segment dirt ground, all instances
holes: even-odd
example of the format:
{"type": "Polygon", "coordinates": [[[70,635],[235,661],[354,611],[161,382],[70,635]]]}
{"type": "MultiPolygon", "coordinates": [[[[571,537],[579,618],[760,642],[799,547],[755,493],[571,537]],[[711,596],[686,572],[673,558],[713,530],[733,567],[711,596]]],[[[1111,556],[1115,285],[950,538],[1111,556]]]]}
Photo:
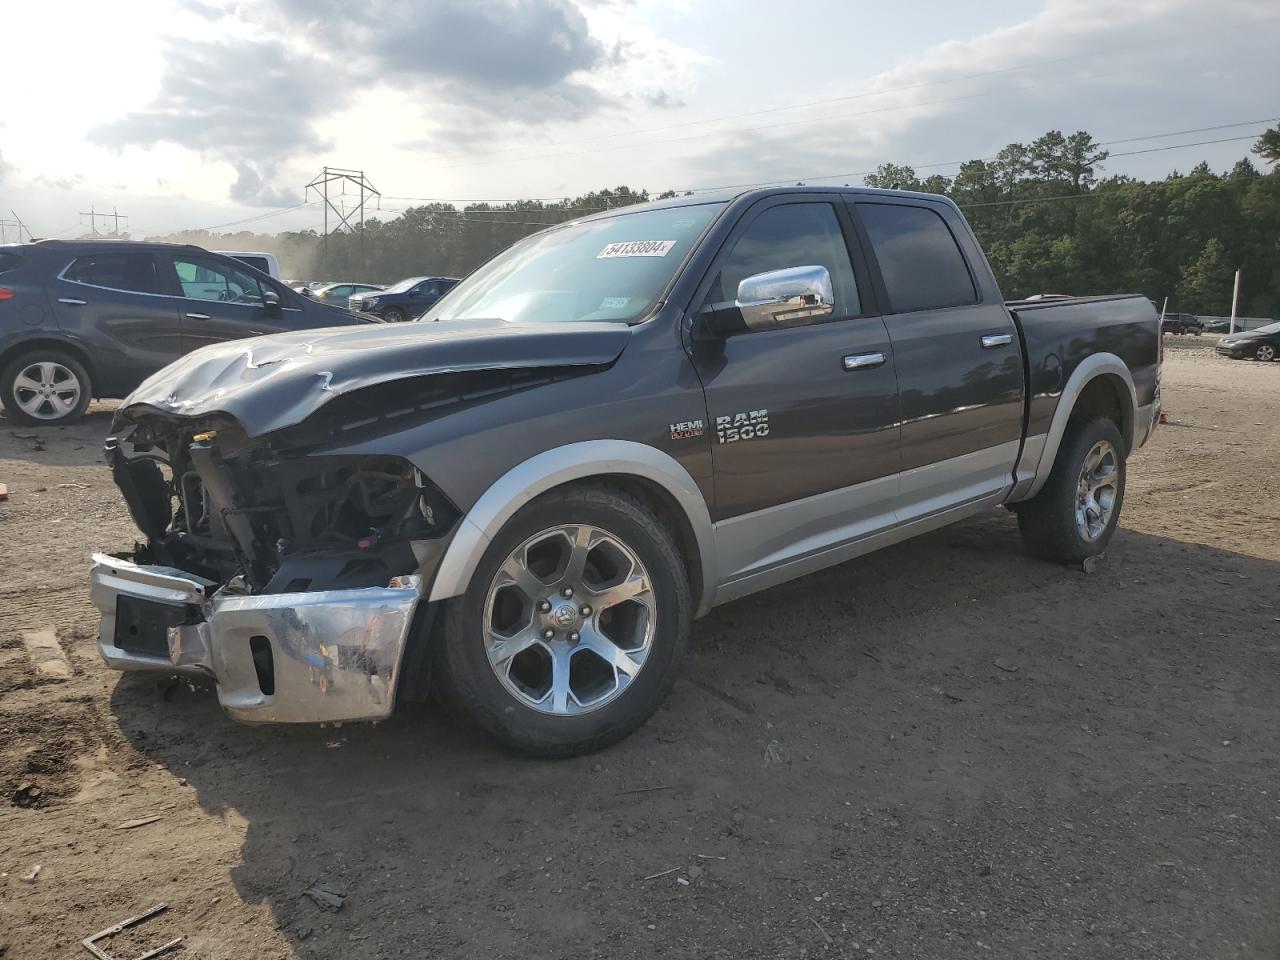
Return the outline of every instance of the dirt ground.
{"type": "Polygon", "coordinates": [[[1054,567],[1021,554],[1014,518],[1002,510],[719,609],[694,627],[692,655],[670,701],[639,734],[600,755],[556,763],[514,759],[431,707],[404,707],[389,723],[328,728],[245,728],[223,716],[209,687],[108,672],[97,657],[85,576],[91,550],[127,548],[135,534],[98,455],[110,412],[102,405],[81,426],[30,430],[0,419],[0,476],[11,496],[0,508],[0,958],[15,960],[85,957],[79,939],[163,901],[169,908],[111,946],[123,958],[182,935],[181,956],[212,958],[904,957],[1279,958],[1280,941],[1280,367],[1216,359],[1207,338],[1170,340],[1163,387],[1170,422],[1132,461],[1121,532],[1094,574],[1054,567]],[[327,913],[303,893],[315,882],[346,896],[341,910],[327,913]],[[64,654],[69,677],[42,675],[34,663],[64,654]],[[57,631],[52,651],[27,650],[48,629],[57,631]]]}

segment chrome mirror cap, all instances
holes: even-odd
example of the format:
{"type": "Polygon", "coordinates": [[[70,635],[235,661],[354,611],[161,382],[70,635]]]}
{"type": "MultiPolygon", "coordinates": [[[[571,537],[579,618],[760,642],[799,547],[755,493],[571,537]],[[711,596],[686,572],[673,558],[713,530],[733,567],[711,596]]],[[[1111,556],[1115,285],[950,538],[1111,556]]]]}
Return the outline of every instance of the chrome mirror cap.
{"type": "Polygon", "coordinates": [[[831,315],[834,309],[833,287],[829,271],[821,265],[806,265],[765,272],[744,278],[739,284],[736,303],[747,329],[755,331],[803,325],[831,315]]]}

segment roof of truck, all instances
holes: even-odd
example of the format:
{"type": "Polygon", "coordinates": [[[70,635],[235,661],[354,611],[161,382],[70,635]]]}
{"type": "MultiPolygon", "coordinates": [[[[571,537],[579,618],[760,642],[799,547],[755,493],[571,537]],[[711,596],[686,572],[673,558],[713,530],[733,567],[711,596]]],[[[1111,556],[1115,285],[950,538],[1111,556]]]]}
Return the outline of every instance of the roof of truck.
{"type": "Polygon", "coordinates": [[[911,198],[953,204],[951,199],[943,195],[901,190],[863,187],[813,185],[775,186],[743,185],[708,192],[674,197],[619,207],[586,216],[570,222],[579,222],[605,218],[616,215],[647,210],[746,200],[781,194],[811,195],[816,194],[836,194],[893,198],[911,198]]]}

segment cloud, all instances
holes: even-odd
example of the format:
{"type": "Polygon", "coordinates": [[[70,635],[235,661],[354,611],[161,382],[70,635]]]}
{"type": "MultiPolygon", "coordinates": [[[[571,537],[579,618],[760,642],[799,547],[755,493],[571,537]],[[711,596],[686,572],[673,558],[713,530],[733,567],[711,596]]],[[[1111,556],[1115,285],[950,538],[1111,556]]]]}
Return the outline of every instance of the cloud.
{"type": "Polygon", "coordinates": [[[314,152],[327,146],[314,129],[313,120],[344,103],[343,84],[324,60],[291,49],[278,40],[225,43],[184,41],[170,44],[158,97],[145,109],[136,111],[91,130],[89,140],[115,149],[130,146],[150,147],[167,141],[231,164],[238,175],[231,189],[232,198],[251,205],[284,205],[297,201],[294,193],[282,204],[285,188],[276,182],[283,162],[301,152],[314,152]]]}
{"type": "MultiPolygon", "coordinates": [[[[1270,92],[1280,87],[1280,66],[1257,41],[1262,20],[1274,24],[1274,5],[1260,0],[1231,2],[1208,8],[1194,0],[1147,0],[1119,6],[1110,0],[1054,0],[1026,20],[964,40],[937,44],[868,80],[828,94],[841,100],[739,119],[681,147],[660,147],[663,152],[683,151],[688,158],[680,163],[693,186],[834,175],[827,182],[860,182],[859,174],[885,161],[919,165],[918,172],[954,174],[959,163],[923,170],[926,163],[990,156],[1010,141],[1029,141],[1051,129],[1084,129],[1106,140],[1197,127],[1275,114],[1270,92]]],[[[1214,149],[1207,147],[1114,161],[1109,171],[1156,175],[1188,157],[1187,168],[1214,149]]],[[[1129,145],[1129,149],[1180,142],[1171,138],[1129,145]]],[[[1218,149],[1244,154],[1248,143],[1218,149]]]]}
{"type": "Polygon", "coordinates": [[[368,0],[356,5],[343,0],[265,0],[253,6],[229,0],[181,0],[193,23],[215,24],[220,40],[173,39],[166,50],[165,67],[154,102],[91,130],[89,141],[116,149],[172,143],[231,164],[236,174],[229,196],[246,204],[277,206],[297,201],[288,183],[301,173],[293,165],[329,146],[317,133],[317,125],[367,94],[393,89],[420,102],[429,125],[448,138],[451,127],[470,131],[456,140],[482,141],[491,129],[514,135],[556,122],[581,120],[612,107],[622,110],[638,99],[656,108],[674,108],[682,102],[670,92],[647,85],[642,92],[610,88],[610,82],[636,61],[654,64],[655,44],[634,47],[620,39],[608,46],[595,36],[584,10],[568,0],[368,0]],[[242,40],[253,33],[286,39],[242,40]]]}

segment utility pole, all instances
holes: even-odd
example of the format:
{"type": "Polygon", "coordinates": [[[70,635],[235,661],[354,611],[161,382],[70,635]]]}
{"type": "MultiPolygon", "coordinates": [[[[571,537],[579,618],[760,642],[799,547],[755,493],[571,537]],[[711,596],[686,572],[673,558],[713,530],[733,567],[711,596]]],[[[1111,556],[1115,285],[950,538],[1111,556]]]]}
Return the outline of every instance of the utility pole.
{"type": "Polygon", "coordinates": [[[325,166],[319,174],[305,185],[304,201],[314,189],[324,202],[324,235],[322,255],[325,270],[329,271],[328,236],[332,232],[339,232],[345,228],[349,233],[356,233],[360,236],[362,262],[364,258],[364,216],[366,201],[381,195],[366,176],[363,170],[339,168],[325,166]],[[359,202],[357,206],[348,211],[344,204],[340,207],[332,202],[330,186],[336,182],[341,190],[340,196],[344,195],[348,182],[359,192],[359,202]],[[331,209],[338,219],[332,231],[329,227],[329,213],[331,209]],[[352,222],[358,214],[358,222],[352,222]]]}
{"type": "Polygon", "coordinates": [[[86,216],[90,217],[91,224],[91,236],[95,238],[101,236],[96,227],[96,222],[99,217],[105,221],[110,218],[113,222],[113,229],[110,236],[119,238],[119,221],[123,219],[127,222],[128,216],[118,214],[118,210],[114,206],[111,213],[97,214],[95,205],[91,205],[90,212],[79,212],[81,217],[86,216]]]}
{"type": "Polygon", "coordinates": [[[1229,333],[1234,333],[1236,329],[1236,324],[1238,301],[1241,277],[1241,271],[1239,267],[1235,273],[1230,322],[1229,329],[1229,333]]]}

